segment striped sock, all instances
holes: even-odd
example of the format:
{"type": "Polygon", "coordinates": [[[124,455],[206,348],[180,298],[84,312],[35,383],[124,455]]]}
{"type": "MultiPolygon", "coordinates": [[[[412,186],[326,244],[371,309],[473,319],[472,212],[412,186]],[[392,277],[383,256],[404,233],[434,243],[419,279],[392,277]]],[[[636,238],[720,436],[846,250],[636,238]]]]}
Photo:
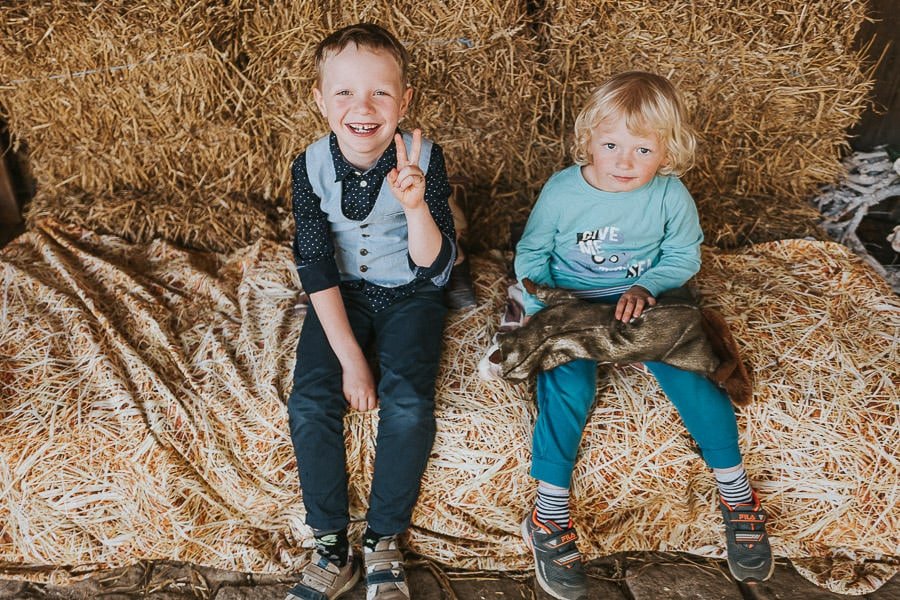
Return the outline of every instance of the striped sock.
{"type": "Polygon", "coordinates": [[[554,522],[562,527],[568,526],[570,520],[569,505],[569,492],[568,488],[562,488],[540,481],[538,489],[538,493],[536,509],[537,519],[540,523],[554,522]]]}
{"type": "Polygon", "coordinates": [[[721,497],[724,502],[732,506],[738,504],[749,503],[753,502],[752,492],[746,472],[742,465],[736,470],[731,470],[724,472],[715,469],[713,470],[721,497]]]}

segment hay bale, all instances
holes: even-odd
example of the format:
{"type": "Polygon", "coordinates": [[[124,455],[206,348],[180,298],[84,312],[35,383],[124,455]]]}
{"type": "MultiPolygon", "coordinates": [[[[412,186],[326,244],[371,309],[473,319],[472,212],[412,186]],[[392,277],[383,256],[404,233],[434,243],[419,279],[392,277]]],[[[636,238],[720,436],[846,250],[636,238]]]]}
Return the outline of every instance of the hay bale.
{"type": "Polygon", "coordinates": [[[41,188],[26,207],[25,218],[28,226],[33,227],[43,219],[52,218],[103,234],[118,236],[135,243],[147,243],[159,239],[190,249],[218,252],[232,252],[261,239],[277,240],[290,238],[284,219],[272,209],[267,212],[258,204],[236,194],[212,196],[204,201],[194,198],[161,196],[157,193],[121,191],[114,193],[61,192],[52,188],[41,188]]]}
{"type": "MultiPolygon", "coordinates": [[[[0,322],[0,422],[0,480],[7,491],[0,502],[0,516],[7,525],[0,539],[0,572],[6,576],[58,579],[148,558],[182,560],[242,571],[292,571],[304,563],[312,532],[305,526],[284,403],[291,385],[294,351],[304,314],[298,279],[289,249],[265,240],[227,256],[184,251],[160,241],[138,246],[49,219],[33,223],[31,230],[0,251],[0,314],[17,316],[0,322]]],[[[353,413],[347,417],[348,469],[354,473],[350,512],[357,522],[364,518],[377,420],[374,414],[353,413]]],[[[503,299],[496,294],[496,302],[451,317],[450,330],[480,348],[487,340],[481,338],[503,299]]],[[[442,383],[462,394],[462,374],[450,367],[442,383]]]]}
{"type": "MultiPolygon", "coordinates": [[[[413,53],[412,81],[417,93],[405,127],[418,126],[445,147],[450,174],[463,175],[469,188],[487,191],[482,195],[470,194],[479,218],[502,210],[507,198],[537,189],[542,181],[532,172],[546,145],[539,143],[543,105],[538,99],[536,41],[527,26],[527,13],[521,1],[448,2],[436,4],[371,2],[348,5],[293,2],[273,4],[201,2],[183,6],[176,1],[133,9],[120,2],[99,5],[53,1],[1,8],[4,26],[0,51],[0,112],[8,120],[16,147],[28,149],[38,185],[74,195],[111,197],[126,190],[202,204],[210,197],[244,195],[260,210],[288,215],[291,159],[328,128],[311,99],[314,76],[312,53],[318,40],[337,27],[361,20],[377,21],[394,31],[413,53]]],[[[115,233],[136,239],[127,229],[115,233]]]]}
{"type": "Polygon", "coordinates": [[[537,90],[535,41],[527,28],[526,3],[516,0],[466,2],[455,0],[426,4],[408,1],[390,2],[375,0],[369,2],[312,4],[297,2],[258,6],[246,13],[241,42],[248,58],[246,75],[260,91],[260,102],[253,125],[261,154],[266,154],[278,195],[289,197],[290,161],[311,141],[328,131],[314,104],[311,92],[315,78],[313,59],[314,47],[325,35],[342,26],[363,20],[378,23],[392,31],[411,52],[411,83],[416,91],[410,115],[400,124],[406,128],[418,127],[444,147],[450,174],[464,175],[471,186],[497,186],[501,191],[522,190],[523,181],[538,181],[531,171],[542,148],[534,133],[544,111],[537,90]]]}
{"type": "MultiPolygon", "coordinates": [[[[0,575],[49,580],[146,559],[182,560],[240,571],[287,572],[304,564],[312,535],[304,523],[285,409],[303,311],[290,250],[264,241],[226,256],[184,251],[160,241],[140,246],[44,220],[0,252],[0,313],[13,316],[0,320],[0,480],[0,519],[7,524],[0,538],[0,575]]],[[[699,284],[707,301],[725,315],[754,371],[758,398],[738,416],[748,469],[773,515],[770,530],[777,555],[808,559],[806,575],[832,590],[870,592],[897,570],[897,439],[900,414],[897,374],[900,305],[881,280],[846,249],[833,243],[793,241],[757,245],[732,254],[706,249],[699,284]]],[[[518,522],[534,498],[535,483],[528,475],[533,408],[530,386],[480,381],[475,367],[505,304],[505,262],[471,256],[480,306],[450,314],[437,394],[438,433],[408,542],[414,550],[457,568],[527,569],[530,557],[518,535],[518,522]]],[[[715,508],[715,484],[654,380],[635,371],[614,371],[601,390],[585,436],[574,479],[575,517],[589,558],[623,550],[678,550],[707,555],[722,555],[721,525],[715,508]]],[[[377,422],[375,413],[350,413],[345,420],[354,536],[360,533],[367,503],[377,422]]]]}
{"type": "Polygon", "coordinates": [[[259,171],[251,155],[251,133],[242,126],[251,91],[228,55],[229,38],[234,38],[236,24],[219,2],[171,0],[138,6],[122,0],[100,3],[47,0],[0,5],[0,117],[7,121],[15,149],[27,149],[32,170],[39,187],[73,190],[94,194],[110,194],[122,189],[145,190],[165,197],[200,198],[237,192],[265,196],[267,173],[259,171]]]}
{"type": "MultiPolygon", "coordinates": [[[[715,209],[719,196],[770,197],[780,208],[793,210],[812,195],[819,183],[836,181],[842,173],[840,155],[847,147],[846,130],[857,121],[868,104],[872,81],[865,50],[856,46],[855,37],[866,16],[866,4],[852,0],[798,3],[787,0],[756,0],[735,6],[708,1],[671,0],[661,3],[603,0],[588,3],[565,0],[548,4],[541,19],[547,26],[541,31],[548,65],[545,92],[553,101],[557,165],[566,164],[574,121],[592,89],[611,74],[628,70],[650,70],[669,77],[682,92],[700,138],[697,165],[684,179],[701,204],[715,209]]],[[[720,228],[760,217],[756,214],[738,210],[716,221],[720,228]]],[[[718,231],[707,231],[714,238],[718,231]]]]}
{"type": "Polygon", "coordinates": [[[719,196],[701,198],[697,200],[700,222],[705,235],[704,243],[722,249],[734,249],[764,242],[804,238],[825,241],[828,235],[818,226],[822,216],[813,206],[805,202],[793,201],[782,201],[773,197],[740,196],[731,194],[724,194],[719,196]]]}
{"type": "Polygon", "coordinates": [[[140,247],[52,221],[39,223],[3,250],[0,272],[3,314],[17,315],[0,323],[0,396],[4,399],[0,437],[0,475],[7,490],[0,505],[5,525],[0,551],[5,566],[32,565],[43,578],[125,563],[146,557],[226,564],[234,570],[295,569],[306,556],[292,532],[309,536],[298,511],[297,474],[287,430],[283,400],[293,364],[293,351],[302,319],[297,317],[298,281],[289,250],[265,241],[229,256],[185,252],[160,241],[140,247]]]}
{"type": "Polygon", "coordinates": [[[548,175],[567,164],[572,122],[592,86],[613,72],[636,68],[655,70],[671,77],[684,92],[702,140],[697,169],[685,177],[709,222],[708,237],[727,246],[742,237],[748,223],[763,222],[772,216],[734,202],[734,212],[720,210],[720,198],[773,198],[774,204],[794,213],[819,182],[836,180],[847,127],[858,119],[871,86],[862,49],[853,49],[854,36],[865,17],[865,4],[847,0],[801,4],[758,0],[737,8],[678,0],[652,5],[642,2],[551,3],[537,13],[521,0],[444,1],[430,4],[377,0],[349,3],[164,2],[136,8],[120,0],[99,4],[45,0],[0,7],[0,116],[8,120],[16,148],[27,148],[39,186],[71,194],[111,195],[130,190],[204,204],[207,198],[239,194],[263,212],[279,211],[287,232],[291,158],[327,129],[311,99],[314,44],[335,28],[362,19],[390,27],[411,50],[417,98],[404,126],[420,126],[447,150],[449,173],[465,177],[469,191],[466,209],[479,250],[505,246],[509,225],[522,220],[548,175]]]}

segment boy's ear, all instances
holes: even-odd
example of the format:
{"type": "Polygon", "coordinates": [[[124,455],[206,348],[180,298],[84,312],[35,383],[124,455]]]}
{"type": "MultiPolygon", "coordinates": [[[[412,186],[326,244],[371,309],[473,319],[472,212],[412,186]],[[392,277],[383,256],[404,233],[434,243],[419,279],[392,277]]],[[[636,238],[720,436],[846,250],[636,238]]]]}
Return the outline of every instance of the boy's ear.
{"type": "Polygon", "coordinates": [[[322,116],[327,118],[326,107],[323,95],[317,85],[313,87],[313,96],[322,116]]]}
{"type": "Polygon", "coordinates": [[[401,118],[405,116],[407,112],[411,102],[413,95],[413,89],[411,86],[407,86],[403,93],[401,103],[399,114],[401,118]]]}

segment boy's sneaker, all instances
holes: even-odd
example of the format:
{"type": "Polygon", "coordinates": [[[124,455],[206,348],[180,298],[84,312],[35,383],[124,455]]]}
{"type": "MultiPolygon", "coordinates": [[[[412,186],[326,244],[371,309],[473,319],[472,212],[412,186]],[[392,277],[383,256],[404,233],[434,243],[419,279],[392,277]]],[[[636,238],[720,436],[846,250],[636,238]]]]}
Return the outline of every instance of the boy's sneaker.
{"type": "Polygon", "coordinates": [[[352,589],[360,578],[360,570],[358,561],[351,551],[348,555],[348,562],[342,567],[337,566],[317,550],[313,554],[311,560],[302,571],[300,582],[288,592],[285,600],[335,600],[352,589]]]}
{"type": "Polygon", "coordinates": [[[570,522],[568,527],[562,528],[552,521],[545,524],[538,522],[536,518],[536,511],[532,511],[525,518],[521,526],[521,532],[526,543],[533,552],[537,580],[543,590],[555,598],[562,600],[581,600],[587,597],[587,581],[583,568],[581,555],[576,545],[577,535],[570,522]]]}
{"type": "Polygon", "coordinates": [[[403,565],[403,557],[398,545],[397,536],[381,537],[373,549],[363,545],[363,554],[367,591],[366,600],[409,600],[410,596],[403,565]]]}
{"type": "Polygon", "coordinates": [[[770,577],[774,569],[773,557],[765,527],[767,515],[761,507],[755,490],[752,494],[752,502],[730,505],[720,498],[720,508],[725,522],[727,559],[729,570],[737,581],[753,580],[764,581],[770,577]]]}

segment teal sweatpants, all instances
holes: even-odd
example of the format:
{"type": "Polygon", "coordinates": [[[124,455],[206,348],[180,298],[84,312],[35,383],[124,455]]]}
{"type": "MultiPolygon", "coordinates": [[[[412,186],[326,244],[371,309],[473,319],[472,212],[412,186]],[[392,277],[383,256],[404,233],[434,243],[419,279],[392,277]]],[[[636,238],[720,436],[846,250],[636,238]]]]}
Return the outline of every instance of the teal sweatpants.
{"type": "MultiPolygon", "coordinates": [[[[597,376],[597,362],[589,360],[576,360],[537,375],[537,394],[538,414],[533,436],[533,456],[531,476],[556,486],[568,488],[584,429],[596,394],[597,376]]],[[[699,446],[704,460],[709,467],[723,469],[733,467],[741,463],[736,420],[733,408],[727,395],[703,375],[683,370],[658,362],[646,362],[647,366],[679,413],[688,431],[699,446]]]]}

